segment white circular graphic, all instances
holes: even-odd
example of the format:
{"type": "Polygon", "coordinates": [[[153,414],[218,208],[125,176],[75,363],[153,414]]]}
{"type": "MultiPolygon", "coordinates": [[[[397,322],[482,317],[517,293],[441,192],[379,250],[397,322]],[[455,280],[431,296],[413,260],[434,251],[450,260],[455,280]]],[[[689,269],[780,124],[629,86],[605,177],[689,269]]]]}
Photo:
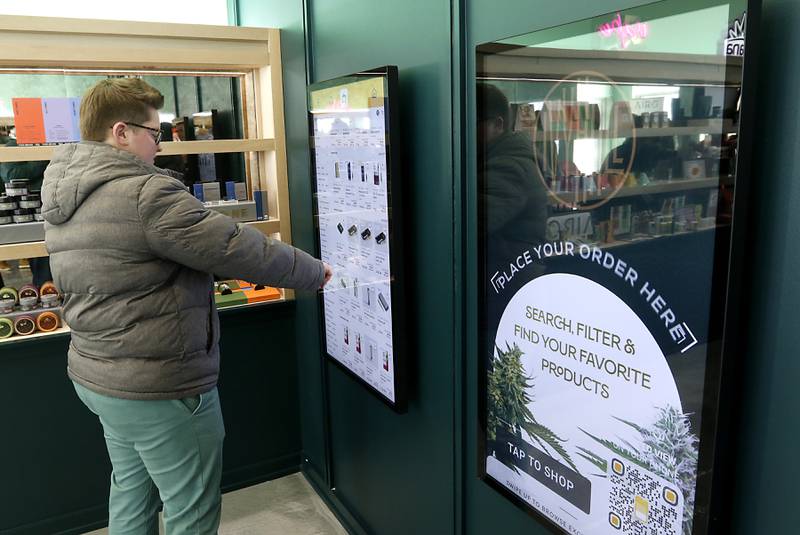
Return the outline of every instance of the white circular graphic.
{"type": "Polygon", "coordinates": [[[515,294],[504,311],[496,334],[494,359],[512,350],[519,357],[529,384],[527,406],[536,423],[555,435],[567,458],[549,443],[525,430],[513,432],[515,440],[501,441],[504,449],[507,442],[545,453],[544,461],[555,459],[565,468],[571,465],[577,472],[575,480],[584,480],[592,498],[581,505],[578,499],[570,499],[533,470],[515,470],[489,454],[486,472],[571,533],[620,533],[619,528],[636,522],[665,533],[680,533],[684,489],[677,489],[675,482],[665,479],[659,458],[668,460],[672,452],[656,451],[644,439],[667,409],[683,415],[676,383],[661,349],[641,319],[617,295],[591,280],[571,274],[547,274],[528,283],[515,294]],[[637,489],[637,481],[649,481],[648,491],[637,489]]]}

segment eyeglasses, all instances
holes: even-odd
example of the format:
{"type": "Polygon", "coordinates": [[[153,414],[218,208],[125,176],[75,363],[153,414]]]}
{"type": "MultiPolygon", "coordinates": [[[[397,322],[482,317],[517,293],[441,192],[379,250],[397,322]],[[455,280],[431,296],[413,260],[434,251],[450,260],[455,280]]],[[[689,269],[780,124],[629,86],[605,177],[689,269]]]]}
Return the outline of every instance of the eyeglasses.
{"type": "Polygon", "coordinates": [[[149,131],[150,132],[154,133],[153,138],[156,145],[160,144],[162,137],[162,130],[145,126],[140,124],[129,122],[125,122],[126,125],[141,128],[149,131]]]}

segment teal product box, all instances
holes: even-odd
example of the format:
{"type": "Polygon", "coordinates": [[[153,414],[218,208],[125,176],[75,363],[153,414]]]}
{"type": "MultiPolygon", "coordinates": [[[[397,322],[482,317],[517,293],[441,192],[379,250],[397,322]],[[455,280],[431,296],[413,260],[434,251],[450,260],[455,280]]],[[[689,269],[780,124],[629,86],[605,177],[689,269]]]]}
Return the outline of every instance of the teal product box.
{"type": "Polygon", "coordinates": [[[193,194],[196,198],[202,202],[204,201],[204,192],[203,185],[200,183],[196,183],[194,184],[193,185],[193,194]]]}
{"type": "Polygon", "coordinates": [[[256,216],[257,220],[269,220],[268,207],[268,195],[266,190],[255,190],[254,193],[254,199],[256,207],[256,216]]]}

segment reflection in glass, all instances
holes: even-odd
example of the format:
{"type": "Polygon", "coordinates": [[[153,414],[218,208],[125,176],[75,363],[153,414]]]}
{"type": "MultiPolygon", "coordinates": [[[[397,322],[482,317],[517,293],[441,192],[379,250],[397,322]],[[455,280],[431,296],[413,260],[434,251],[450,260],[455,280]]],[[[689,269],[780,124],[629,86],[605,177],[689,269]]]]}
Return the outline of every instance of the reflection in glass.
{"type": "Polygon", "coordinates": [[[725,281],[732,220],[747,2],[671,0],[477,46],[476,124],[481,306],[480,345],[486,413],[484,469],[489,477],[560,527],[590,533],[613,533],[635,522],[654,525],[655,533],[701,533],[706,528],[714,420],[700,418],[717,403],[717,385],[706,373],[718,373],[725,281]],[[662,490],[660,502],[631,483],[640,480],[662,490]],[[542,475],[556,471],[572,479],[562,488],[542,475]],[[630,312],[628,323],[614,323],[630,312]]]}

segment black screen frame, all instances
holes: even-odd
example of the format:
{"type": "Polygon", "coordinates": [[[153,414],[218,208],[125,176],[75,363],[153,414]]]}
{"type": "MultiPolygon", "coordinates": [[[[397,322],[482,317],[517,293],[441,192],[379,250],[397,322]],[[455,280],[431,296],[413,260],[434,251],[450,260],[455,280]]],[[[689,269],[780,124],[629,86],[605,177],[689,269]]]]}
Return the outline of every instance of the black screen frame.
{"type": "Polygon", "coordinates": [[[355,380],[398,414],[408,412],[408,392],[407,313],[405,283],[405,253],[403,231],[405,227],[402,190],[404,183],[400,158],[402,148],[400,144],[398,70],[395,65],[386,65],[310,84],[307,89],[308,103],[308,127],[310,147],[310,162],[315,232],[315,248],[317,256],[321,258],[321,245],[316,167],[313,117],[311,111],[311,92],[352,83],[361,78],[382,76],[384,80],[384,108],[385,112],[387,212],[388,217],[392,332],[392,355],[395,401],[391,400],[330,354],[327,347],[324,294],[319,292],[320,326],[324,353],[327,361],[332,362],[348,376],[355,380]]]}
{"type": "MultiPolygon", "coordinates": [[[[738,395],[744,376],[738,364],[744,361],[745,335],[742,328],[747,319],[745,303],[749,270],[745,257],[749,239],[754,154],[752,148],[756,119],[756,98],[759,25],[761,17],[761,0],[746,0],[747,21],[741,85],[741,99],[737,134],[738,144],[734,183],[734,216],[729,232],[716,232],[711,293],[711,310],[723,310],[722,314],[711,315],[709,333],[717,347],[709,347],[705,374],[699,456],[697,468],[695,511],[692,535],[727,534],[730,529],[730,508],[733,501],[734,477],[729,469],[736,461],[735,435],[737,427],[734,415],[742,405],[738,395]]],[[[488,294],[486,263],[486,248],[481,242],[487,234],[485,207],[479,200],[482,186],[478,184],[476,204],[478,245],[477,250],[477,323],[476,327],[478,395],[477,457],[477,478],[503,496],[551,532],[557,534],[568,533],[486,472],[487,444],[487,357],[482,353],[488,342],[486,306],[488,294]]],[[[496,42],[526,34],[518,34],[502,37],[475,46],[476,72],[471,84],[476,85],[481,51],[519,48],[515,45],[498,45],[496,42]]],[[[610,11],[606,14],[662,4],[669,4],[671,0],[659,0],[610,11]]],[[[602,13],[588,18],[568,20],[556,25],[535,30],[541,31],[577,22],[587,21],[603,15],[602,13]]],[[[729,22],[741,14],[730,11],[729,22]]],[[[475,123],[476,116],[467,114],[467,120],[475,123]]],[[[726,61],[726,72],[733,66],[730,59],[726,61]]]]}

